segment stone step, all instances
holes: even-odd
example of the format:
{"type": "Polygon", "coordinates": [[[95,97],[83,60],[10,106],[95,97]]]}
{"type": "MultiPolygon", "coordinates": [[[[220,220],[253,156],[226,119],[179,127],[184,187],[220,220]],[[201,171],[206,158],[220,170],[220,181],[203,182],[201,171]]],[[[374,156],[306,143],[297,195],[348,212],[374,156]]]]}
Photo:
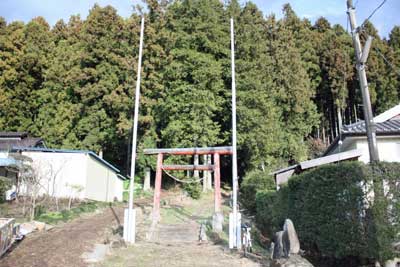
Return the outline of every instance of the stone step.
{"type": "Polygon", "coordinates": [[[161,243],[193,243],[198,241],[198,237],[199,227],[197,224],[176,224],[168,225],[162,224],[157,226],[154,234],[153,241],[161,243]]]}

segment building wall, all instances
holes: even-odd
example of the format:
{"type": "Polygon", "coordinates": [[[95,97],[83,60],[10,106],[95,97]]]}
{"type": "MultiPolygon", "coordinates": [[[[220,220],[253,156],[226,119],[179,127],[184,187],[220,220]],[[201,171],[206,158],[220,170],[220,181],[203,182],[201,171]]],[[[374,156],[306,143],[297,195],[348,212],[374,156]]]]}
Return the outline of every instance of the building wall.
{"type": "Polygon", "coordinates": [[[87,158],[86,154],[76,153],[63,153],[41,152],[36,152],[29,151],[21,153],[24,155],[30,157],[33,161],[32,166],[40,180],[42,187],[39,194],[48,194],[55,197],[70,197],[71,195],[75,198],[84,199],[86,194],[85,190],[86,186],[87,158]]]}
{"type": "MultiPolygon", "coordinates": [[[[400,162],[400,137],[378,137],[377,140],[379,157],[380,161],[395,162],[400,162]]],[[[366,137],[364,138],[356,139],[355,142],[357,149],[361,149],[363,151],[362,156],[358,159],[365,163],[369,163],[369,154],[368,145],[366,137]]]]}
{"type": "Polygon", "coordinates": [[[118,178],[116,173],[88,155],[87,158],[87,166],[86,189],[86,197],[94,200],[110,202],[115,200],[122,201],[122,181],[118,178]]]}

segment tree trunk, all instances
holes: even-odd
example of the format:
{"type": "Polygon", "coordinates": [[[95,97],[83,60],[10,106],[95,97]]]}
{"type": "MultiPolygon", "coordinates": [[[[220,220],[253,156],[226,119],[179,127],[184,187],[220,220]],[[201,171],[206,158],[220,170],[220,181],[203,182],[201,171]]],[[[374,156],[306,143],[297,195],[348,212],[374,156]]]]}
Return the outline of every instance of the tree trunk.
{"type": "Polygon", "coordinates": [[[341,134],[342,126],[342,120],[341,111],[339,107],[337,107],[338,124],[338,134],[341,134]]]}
{"type": "Polygon", "coordinates": [[[59,212],[59,201],[57,197],[55,197],[56,209],[57,212],[59,212]]]}
{"type": "Polygon", "coordinates": [[[71,196],[69,198],[68,206],[68,210],[70,210],[72,205],[72,193],[71,196]]]}
{"type": "Polygon", "coordinates": [[[358,120],[357,113],[357,109],[355,104],[354,106],[354,110],[355,122],[359,121],[358,120]]]}
{"type": "Polygon", "coordinates": [[[22,213],[24,217],[26,214],[26,198],[27,197],[23,196],[23,200],[22,213]]]}
{"type": "Polygon", "coordinates": [[[31,201],[31,205],[32,203],[31,208],[30,221],[33,221],[35,216],[36,203],[36,199],[37,197],[33,195],[32,194],[31,201]]]}

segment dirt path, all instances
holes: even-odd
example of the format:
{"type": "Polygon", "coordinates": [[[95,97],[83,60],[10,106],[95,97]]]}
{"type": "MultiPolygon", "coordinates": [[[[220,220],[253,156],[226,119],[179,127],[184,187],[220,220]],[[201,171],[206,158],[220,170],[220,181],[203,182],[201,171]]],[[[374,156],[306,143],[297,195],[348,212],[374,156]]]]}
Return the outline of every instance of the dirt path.
{"type": "MultiPolygon", "coordinates": [[[[213,209],[212,195],[204,198],[199,201],[179,201],[169,200],[167,205],[162,208],[161,213],[161,221],[152,232],[150,240],[141,239],[137,240],[136,244],[127,248],[118,249],[113,251],[111,255],[104,261],[96,265],[96,267],[187,267],[191,266],[198,267],[253,267],[270,266],[262,263],[245,258],[238,252],[231,252],[227,247],[226,240],[220,240],[217,242],[209,241],[205,243],[198,243],[199,225],[209,219],[213,209]]],[[[137,229],[140,233],[147,232],[151,229],[150,225],[143,225],[137,229]]]]}
{"type": "Polygon", "coordinates": [[[21,242],[14,247],[11,251],[0,260],[0,267],[86,267],[87,265],[82,258],[82,254],[91,250],[96,243],[104,243],[105,232],[117,229],[123,221],[123,208],[120,206],[106,208],[94,214],[88,214],[72,221],[55,227],[48,231],[35,233],[27,237],[21,242]]]}

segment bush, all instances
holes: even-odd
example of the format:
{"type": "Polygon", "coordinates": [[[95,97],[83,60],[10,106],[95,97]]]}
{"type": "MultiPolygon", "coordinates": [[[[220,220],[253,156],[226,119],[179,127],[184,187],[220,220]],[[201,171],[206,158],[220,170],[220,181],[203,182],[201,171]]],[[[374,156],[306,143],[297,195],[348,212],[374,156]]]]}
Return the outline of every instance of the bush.
{"type": "Polygon", "coordinates": [[[400,183],[400,163],[381,163],[377,165],[368,166],[358,162],[346,162],[337,164],[326,165],[295,176],[279,192],[264,191],[258,192],[256,196],[256,221],[261,229],[269,235],[282,228],[283,219],[290,217],[293,221],[304,249],[322,256],[340,259],[355,257],[367,259],[376,259],[382,262],[395,256],[391,245],[400,231],[400,183]],[[385,188],[381,185],[385,183],[385,188]]]}
{"type": "Polygon", "coordinates": [[[197,182],[193,182],[196,180],[192,179],[187,180],[191,182],[187,183],[185,183],[183,187],[186,192],[188,193],[191,198],[195,199],[199,199],[201,195],[202,190],[201,185],[201,184],[197,182]]]}
{"type": "Polygon", "coordinates": [[[260,191],[256,193],[256,215],[255,217],[258,228],[263,234],[271,239],[276,232],[281,230],[284,221],[287,217],[287,211],[288,191],[286,187],[283,187],[279,192],[271,190],[266,190],[260,191]]]}
{"type": "Polygon", "coordinates": [[[0,203],[3,203],[5,200],[5,192],[11,188],[11,182],[6,178],[4,178],[0,176],[0,203]]]}
{"type": "Polygon", "coordinates": [[[250,172],[245,176],[241,185],[240,191],[240,195],[241,205],[250,212],[254,213],[256,210],[256,195],[257,191],[264,190],[275,190],[275,185],[274,178],[266,172],[260,170],[256,170],[250,172]]]}

